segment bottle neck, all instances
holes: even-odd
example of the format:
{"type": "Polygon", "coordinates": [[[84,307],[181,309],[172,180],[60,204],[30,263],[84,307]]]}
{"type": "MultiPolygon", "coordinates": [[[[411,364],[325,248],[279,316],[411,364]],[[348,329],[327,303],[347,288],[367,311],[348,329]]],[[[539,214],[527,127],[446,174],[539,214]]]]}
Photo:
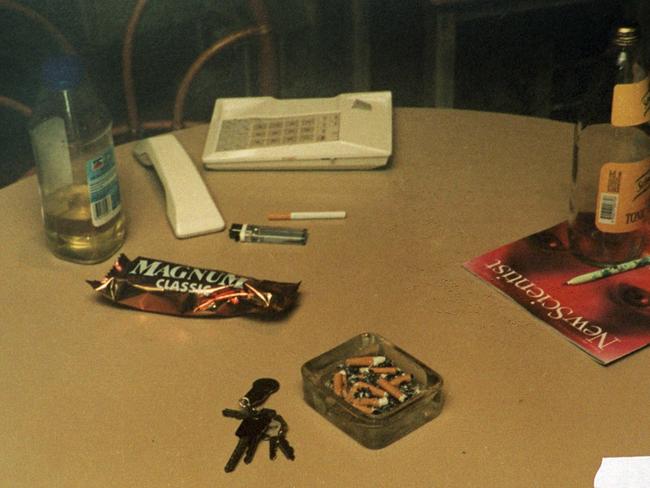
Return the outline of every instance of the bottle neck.
{"type": "Polygon", "coordinates": [[[595,67],[587,89],[582,100],[578,120],[581,128],[596,124],[612,124],[620,127],[631,126],[637,126],[648,122],[645,114],[647,95],[647,74],[640,61],[640,48],[638,44],[634,43],[619,45],[614,41],[595,67]],[[635,116],[618,118],[621,113],[627,114],[631,113],[635,116]],[[617,123],[612,123],[615,117],[617,123]]]}
{"type": "Polygon", "coordinates": [[[640,63],[639,47],[635,44],[621,46],[614,44],[613,49],[614,61],[616,65],[616,75],[615,83],[620,84],[635,83],[647,77],[647,73],[640,63]]]}
{"type": "Polygon", "coordinates": [[[67,132],[68,140],[91,140],[107,130],[111,125],[111,116],[104,104],[99,100],[90,84],[86,79],[77,84],[66,89],[55,89],[44,87],[39,95],[39,101],[36,105],[29,124],[32,129],[41,123],[57,117],[63,121],[67,132]]]}
{"type": "Polygon", "coordinates": [[[611,119],[611,124],[617,127],[626,127],[643,125],[648,122],[647,112],[648,92],[648,78],[647,73],[640,62],[640,50],[637,42],[618,43],[614,42],[615,53],[616,73],[612,96],[611,119]]]}

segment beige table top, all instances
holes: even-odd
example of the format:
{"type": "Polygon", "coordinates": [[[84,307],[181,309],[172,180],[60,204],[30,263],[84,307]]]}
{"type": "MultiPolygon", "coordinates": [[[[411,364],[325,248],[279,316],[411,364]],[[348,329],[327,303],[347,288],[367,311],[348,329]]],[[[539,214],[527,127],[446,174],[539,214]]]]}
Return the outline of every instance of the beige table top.
{"type": "MultiPolygon", "coordinates": [[[[167,223],[160,186],[154,173],[133,162],[128,145],[118,148],[119,169],[129,225],[123,252],[282,281],[302,281],[301,303],[290,316],[274,324],[250,319],[184,319],[118,308],[101,301],[83,280],[102,277],[113,261],[85,267],[54,259],[44,247],[36,182],[32,176],[0,191],[0,216],[2,317],[0,328],[0,487],[218,487],[287,486],[524,487],[590,487],[603,456],[650,455],[650,351],[644,350],[608,367],[600,366],[550,328],[460,267],[466,260],[565,219],[573,131],[568,124],[514,116],[436,109],[397,109],[395,119],[395,158],[389,169],[363,172],[202,172],[227,222],[264,223],[267,211],[345,209],[347,220],[307,222],[311,239],[305,247],[234,243],[225,232],[183,240],[175,239],[167,223]],[[317,414],[302,399],[300,367],[307,360],[365,330],[381,333],[439,372],[445,379],[446,403],[439,417],[383,450],[367,450],[317,414]],[[235,421],[221,417],[222,408],[233,407],[255,377],[274,376],[283,386],[267,403],[288,420],[297,459],[269,461],[265,447],[252,463],[226,475],[222,469],[235,444],[235,421]]],[[[201,126],[177,134],[194,160],[199,160],[206,128],[201,126]]]]}

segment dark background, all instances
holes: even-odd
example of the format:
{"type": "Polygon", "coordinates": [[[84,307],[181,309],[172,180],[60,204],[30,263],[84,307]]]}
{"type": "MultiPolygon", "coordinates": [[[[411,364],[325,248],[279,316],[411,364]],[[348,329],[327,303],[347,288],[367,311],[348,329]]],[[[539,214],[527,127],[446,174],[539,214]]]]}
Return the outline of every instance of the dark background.
{"type": "MultiPolygon", "coordinates": [[[[614,27],[622,21],[636,20],[645,27],[650,9],[643,0],[545,0],[446,0],[456,6],[434,7],[444,0],[268,0],[267,4],[273,24],[280,78],[279,96],[283,98],[332,96],[345,91],[392,90],[395,106],[433,106],[432,92],[431,49],[437,14],[453,12],[457,18],[455,42],[454,108],[514,113],[574,122],[595,58],[606,47],[614,27]]],[[[141,119],[170,117],[178,83],[193,60],[219,37],[252,23],[245,0],[150,0],[137,31],[134,70],[141,119]]],[[[121,51],[124,32],[135,0],[21,0],[18,4],[31,8],[53,23],[85,59],[91,78],[118,125],[127,120],[121,78],[121,51]]],[[[37,96],[39,63],[59,49],[51,36],[31,20],[3,7],[0,1],[0,94],[32,107],[37,96]]],[[[186,106],[187,119],[208,121],[216,97],[256,95],[256,42],[246,42],[226,51],[207,65],[192,84],[186,106]]],[[[0,106],[0,187],[19,179],[33,164],[24,115],[0,106]]]]}

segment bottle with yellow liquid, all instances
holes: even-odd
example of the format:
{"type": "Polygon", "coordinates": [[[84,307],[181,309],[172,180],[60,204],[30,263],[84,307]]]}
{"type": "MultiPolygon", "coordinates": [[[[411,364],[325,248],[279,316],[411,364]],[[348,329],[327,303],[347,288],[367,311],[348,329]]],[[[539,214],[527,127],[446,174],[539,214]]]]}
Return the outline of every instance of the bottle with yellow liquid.
{"type": "Polygon", "coordinates": [[[122,246],[125,236],[125,226],[112,137],[112,121],[108,111],[97,97],[85,74],[80,60],[73,56],[63,56],[47,60],[42,69],[43,89],[30,120],[29,130],[36,163],[47,246],[59,258],[80,263],[96,263],[108,259],[122,246]]]}
{"type": "Polygon", "coordinates": [[[618,28],[585,100],[584,109],[576,126],[569,234],[571,250],[580,258],[594,265],[607,266],[638,258],[644,248],[650,201],[650,130],[648,106],[648,75],[640,60],[640,33],[634,25],[618,28]]]}

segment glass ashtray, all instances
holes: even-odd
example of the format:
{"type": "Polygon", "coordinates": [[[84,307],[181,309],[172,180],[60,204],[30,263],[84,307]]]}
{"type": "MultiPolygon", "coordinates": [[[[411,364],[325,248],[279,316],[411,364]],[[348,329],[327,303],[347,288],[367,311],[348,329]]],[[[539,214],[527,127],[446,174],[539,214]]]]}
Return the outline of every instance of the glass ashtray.
{"type": "MultiPolygon", "coordinates": [[[[378,334],[368,332],[363,333],[308,361],[301,368],[303,380],[303,392],[305,401],[320,414],[365,447],[372,449],[380,449],[396,441],[437,416],[441,411],[443,402],[442,377],[420,361],[378,334]],[[346,359],[361,357],[385,357],[403,374],[410,374],[412,379],[408,397],[400,402],[392,399],[390,406],[375,409],[372,413],[360,410],[357,406],[352,405],[348,389],[348,396],[336,394],[334,390],[334,376],[343,369],[346,359]]],[[[363,369],[372,369],[374,375],[374,365],[363,369]]],[[[381,376],[388,379],[392,376],[378,375],[372,377],[381,376]]],[[[403,390],[407,392],[407,385],[403,385],[403,390]]]]}

